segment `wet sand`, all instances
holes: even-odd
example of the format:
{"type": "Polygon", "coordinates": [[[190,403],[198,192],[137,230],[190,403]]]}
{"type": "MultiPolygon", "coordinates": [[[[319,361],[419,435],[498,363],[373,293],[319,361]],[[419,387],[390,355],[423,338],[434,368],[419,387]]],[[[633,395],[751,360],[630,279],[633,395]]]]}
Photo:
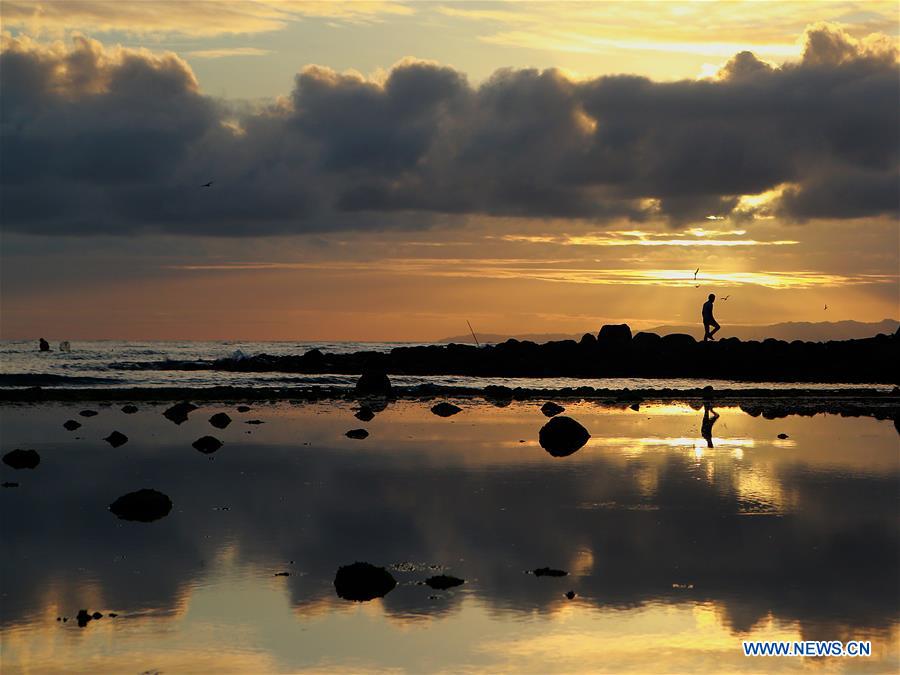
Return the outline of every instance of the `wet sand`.
{"type": "Polygon", "coordinates": [[[2,406],[3,449],[34,448],[42,462],[32,470],[0,466],[0,479],[20,485],[0,490],[4,520],[0,615],[3,672],[143,672],[451,671],[594,672],[779,671],[853,666],[854,671],[889,672],[900,666],[900,530],[896,516],[900,459],[897,431],[890,420],[822,414],[771,419],[722,406],[708,441],[701,434],[703,412],[686,404],[641,403],[636,411],[619,403],[559,401],[592,435],[586,445],[567,457],[553,457],[538,444],[538,431],[548,420],[537,401],[513,401],[501,408],[475,398],[457,397],[460,412],[444,418],[430,412],[435,401],[394,400],[366,423],[354,417],[358,401],[250,403],[245,412],[222,402],[204,401],[178,426],[161,415],[170,404],[137,400],[138,411],[127,415],[120,406],[59,402],[2,406]],[[871,639],[874,656],[866,660],[746,659],[739,645],[745,639],[871,639]],[[385,567],[398,583],[384,598],[359,603],[340,599],[333,584],[337,569],[357,560],[385,567]],[[170,496],[173,509],[154,523],[120,520],[107,509],[117,497],[148,487],[170,496]],[[422,582],[440,573],[466,580],[461,586],[437,591],[422,582]],[[191,446],[206,434],[224,443],[209,455],[191,446]],[[74,618],[81,608],[104,615],[80,628],[74,618]],[[116,449],[103,440],[115,429],[129,439],[116,449]],[[233,420],[222,430],[208,419],[223,411],[233,420]],[[563,577],[528,574],[542,566],[567,572],[563,577]],[[370,432],[364,441],[344,436],[355,427],[370,432]],[[82,423],[74,432],[62,428],[68,418],[82,423]],[[86,407],[99,412],[90,418],[77,414],[86,407]]]}

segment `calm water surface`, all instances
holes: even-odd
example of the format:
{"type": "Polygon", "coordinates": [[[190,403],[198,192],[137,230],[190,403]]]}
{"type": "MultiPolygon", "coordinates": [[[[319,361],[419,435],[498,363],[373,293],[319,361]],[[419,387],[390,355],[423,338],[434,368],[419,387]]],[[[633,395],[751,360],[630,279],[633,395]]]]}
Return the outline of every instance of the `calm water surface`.
{"type": "Polygon", "coordinates": [[[505,408],[458,400],[464,411],[447,420],[430,414],[430,402],[393,403],[365,425],[352,417],[352,407],[333,404],[255,406],[245,414],[226,404],[206,404],[179,427],[160,416],[164,406],[142,404],[134,416],[101,405],[95,418],[78,417],[79,406],[1,407],[2,449],[35,448],[43,461],[34,471],[0,467],[0,481],[17,481],[20,487],[0,489],[2,523],[0,629],[3,672],[292,672],[301,671],[510,672],[770,672],[786,670],[896,672],[900,662],[900,450],[893,422],[819,415],[766,421],[726,407],[713,428],[711,449],[700,434],[701,412],[686,406],[642,406],[638,412],[581,403],[566,408],[593,433],[588,445],[567,458],[551,458],[536,441],[545,419],[535,403],[515,403],[505,408]],[[871,639],[874,655],[867,659],[745,659],[740,641],[749,639],[871,639]],[[337,598],[332,582],[338,567],[358,560],[391,567],[399,585],[383,599],[357,604],[337,598]],[[171,514],[151,524],[118,520],[106,508],[118,496],[145,486],[162,490],[175,502],[171,514]],[[455,590],[439,592],[419,584],[438,568],[467,581],[455,590]],[[226,444],[209,457],[192,449],[191,442],[208,433],[226,444]],[[73,618],[80,608],[115,614],[79,628],[73,618]],[[569,571],[567,578],[540,578],[524,572],[544,565],[569,571]],[[235,420],[226,430],[213,429],[207,419],[224,410],[235,420]],[[130,438],[115,450],[101,440],[115,428],[130,438]],[[372,434],[364,441],[346,439],[343,432],[362,426],[372,434]],[[84,423],[71,433],[60,426],[71,417],[84,423]]]}

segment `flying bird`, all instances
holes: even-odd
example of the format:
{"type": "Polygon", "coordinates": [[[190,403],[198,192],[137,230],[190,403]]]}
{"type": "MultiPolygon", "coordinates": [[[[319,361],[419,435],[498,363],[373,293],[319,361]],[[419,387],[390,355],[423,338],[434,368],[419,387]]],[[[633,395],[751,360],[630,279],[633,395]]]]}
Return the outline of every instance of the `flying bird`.
{"type": "Polygon", "coordinates": [[[724,301],[728,300],[730,297],[730,295],[728,295],[721,298],[724,301]]]}
{"type": "Polygon", "coordinates": [[[214,181],[210,181],[200,186],[201,187],[207,188],[211,188],[213,184],[214,181]]]}

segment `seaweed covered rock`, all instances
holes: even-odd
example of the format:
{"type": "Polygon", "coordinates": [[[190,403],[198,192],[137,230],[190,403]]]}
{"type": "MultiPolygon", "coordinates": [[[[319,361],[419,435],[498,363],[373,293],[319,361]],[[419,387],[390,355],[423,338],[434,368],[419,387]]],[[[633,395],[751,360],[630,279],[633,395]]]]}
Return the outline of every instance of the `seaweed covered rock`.
{"type": "Polygon", "coordinates": [[[123,495],[109,505],[109,510],[119,518],[125,520],[143,522],[151,522],[163,518],[171,512],[172,504],[171,499],[166,495],[156,490],[144,488],[140,490],[123,495]]]}
{"type": "Polygon", "coordinates": [[[431,412],[436,415],[442,417],[449,417],[461,412],[461,408],[448,402],[441,402],[431,407],[431,412]]]}
{"type": "Polygon", "coordinates": [[[553,417],[560,414],[565,411],[564,407],[554,402],[545,402],[541,408],[541,412],[547,417],[553,417]]]}
{"type": "Polygon", "coordinates": [[[103,439],[107,442],[114,448],[116,448],[121,446],[128,442],[128,437],[124,434],[118,431],[112,431],[108,436],[103,439]]]}
{"type": "Polygon", "coordinates": [[[339,567],[334,580],[334,585],[337,595],[343,599],[360,602],[368,601],[379,597],[383,597],[395,588],[397,583],[393,576],[383,567],[378,567],[366,562],[354,562],[353,564],[339,567]]]}
{"type": "Polygon", "coordinates": [[[25,450],[19,449],[14,449],[3,456],[3,462],[14,469],[35,469],[40,463],[40,456],[38,452],[32,449],[25,450]]]}
{"type": "Polygon", "coordinates": [[[219,429],[223,429],[227,427],[233,420],[224,412],[214,414],[209,420],[209,423],[213,426],[219,429]]]}
{"type": "Polygon", "coordinates": [[[178,425],[179,425],[186,421],[189,413],[197,409],[197,406],[187,401],[175,404],[163,412],[163,415],[168,419],[178,425]]]}
{"type": "Polygon", "coordinates": [[[223,442],[214,437],[207,435],[196,440],[192,445],[195,449],[204,454],[212,454],[222,447],[223,442]]]}
{"type": "Polygon", "coordinates": [[[540,445],[551,455],[557,457],[564,457],[572,454],[585,445],[591,436],[586,428],[572,418],[564,416],[555,416],[540,429],[539,436],[540,445]]]}
{"type": "Polygon", "coordinates": [[[465,580],[453,576],[440,574],[426,579],[425,583],[430,587],[437,590],[444,590],[464,584],[465,580]]]}

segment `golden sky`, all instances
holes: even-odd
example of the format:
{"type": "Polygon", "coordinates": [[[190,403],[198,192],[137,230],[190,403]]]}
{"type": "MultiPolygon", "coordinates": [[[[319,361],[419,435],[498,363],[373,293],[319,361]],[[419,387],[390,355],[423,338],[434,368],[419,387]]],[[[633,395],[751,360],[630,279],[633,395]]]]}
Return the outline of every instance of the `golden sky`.
{"type": "Polygon", "coordinates": [[[6,2],[3,6],[2,168],[2,337],[170,339],[427,340],[466,332],[465,320],[490,333],[581,333],[622,320],[638,328],[695,322],[706,293],[718,293],[717,316],[722,326],[793,321],[879,320],[899,315],[897,5],[877,2],[320,3],[310,2],[6,2]]]}

